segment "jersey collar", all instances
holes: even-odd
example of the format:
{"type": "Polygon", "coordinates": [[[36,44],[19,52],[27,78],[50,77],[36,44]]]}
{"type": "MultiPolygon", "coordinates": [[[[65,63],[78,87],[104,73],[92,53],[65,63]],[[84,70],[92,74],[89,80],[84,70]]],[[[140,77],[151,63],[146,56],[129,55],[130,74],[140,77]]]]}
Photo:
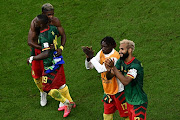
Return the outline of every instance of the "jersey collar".
{"type": "Polygon", "coordinates": [[[128,65],[131,63],[132,63],[132,61],[136,58],[134,57],[128,62],[126,62],[124,61],[125,64],[128,65]]]}
{"type": "Polygon", "coordinates": [[[42,33],[49,30],[50,28],[48,24],[48,28],[41,31],[39,32],[42,33]]]}
{"type": "MultiPolygon", "coordinates": [[[[114,47],[111,52],[107,54],[103,54],[106,56],[104,57],[109,57],[111,55],[115,52],[114,47]]],[[[103,51],[102,50],[102,52],[103,52],[103,51]]]]}

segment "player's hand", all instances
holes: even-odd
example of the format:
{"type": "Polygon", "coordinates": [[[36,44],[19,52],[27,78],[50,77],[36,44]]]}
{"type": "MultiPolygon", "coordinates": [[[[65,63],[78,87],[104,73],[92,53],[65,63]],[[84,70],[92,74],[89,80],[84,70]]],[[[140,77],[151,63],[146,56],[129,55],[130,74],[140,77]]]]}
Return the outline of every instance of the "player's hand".
{"type": "Polygon", "coordinates": [[[84,53],[85,53],[87,58],[91,58],[90,59],[94,57],[94,50],[93,52],[92,47],[84,46],[81,47],[84,53]]]}
{"type": "Polygon", "coordinates": [[[32,63],[34,56],[30,56],[32,57],[27,58],[27,63],[29,66],[29,63],[32,63]]]}
{"type": "Polygon", "coordinates": [[[106,64],[104,64],[107,70],[107,71],[111,71],[111,68],[106,64]]]}
{"type": "Polygon", "coordinates": [[[29,62],[30,58],[27,58],[27,63],[29,66],[29,62]]]}
{"type": "Polygon", "coordinates": [[[86,55],[87,55],[89,51],[90,50],[88,46],[83,46],[81,47],[83,51],[86,55]]]}
{"type": "Polygon", "coordinates": [[[50,47],[51,50],[54,50],[55,49],[54,44],[51,44],[50,47]]]}
{"type": "Polygon", "coordinates": [[[55,51],[57,51],[57,56],[61,56],[62,54],[62,49],[59,48],[55,51]]]}
{"type": "Polygon", "coordinates": [[[109,58],[110,59],[106,59],[105,62],[105,66],[110,67],[110,68],[114,67],[114,60],[112,60],[109,58]]]}

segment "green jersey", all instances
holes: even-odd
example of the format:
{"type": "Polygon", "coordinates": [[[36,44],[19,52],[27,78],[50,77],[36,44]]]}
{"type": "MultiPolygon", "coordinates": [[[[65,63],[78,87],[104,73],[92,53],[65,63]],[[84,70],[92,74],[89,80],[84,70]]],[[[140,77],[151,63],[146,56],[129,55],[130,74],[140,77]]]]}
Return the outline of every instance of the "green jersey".
{"type": "Polygon", "coordinates": [[[50,26],[49,24],[48,29],[43,29],[45,30],[40,31],[39,37],[38,41],[39,39],[39,43],[42,47],[42,52],[46,50],[49,50],[50,49],[50,45],[53,44],[54,44],[55,48],[55,50],[52,50],[50,51],[50,55],[47,57],[49,58],[43,59],[44,68],[51,66],[53,63],[53,57],[54,57],[53,55],[54,51],[56,50],[58,46],[57,41],[57,36],[59,33],[56,27],[51,25],[50,26]]]}
{"type": "Polygon", "coordinates": [[[141,62],[137,60],[137,59],[133,57],[133,58],[130,62],[126,63],[122,60],[119,59],[116,64],[116,68],[121,71],[124,76],[128,76],[134,79],[129,83],[129,84],[125,86],[125,95],[126,101],[130,104],[135,105],[139,105],[144,103],[148,101],[147,99],[147,95],[146,94],[143,90],[143,78],[144,74],[143,69],[141,62]]]}

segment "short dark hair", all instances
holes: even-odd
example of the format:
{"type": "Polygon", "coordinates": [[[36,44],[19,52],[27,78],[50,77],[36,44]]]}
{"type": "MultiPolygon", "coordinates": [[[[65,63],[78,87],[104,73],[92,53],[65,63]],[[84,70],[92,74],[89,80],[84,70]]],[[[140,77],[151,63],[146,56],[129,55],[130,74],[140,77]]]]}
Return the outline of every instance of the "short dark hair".
{"type": "Polygon", "coordinates": [[[48,17],[45,15],[41,14],[36,17],[44,24],[47,24],[48,22],[48,17]]]}
{"type": "Polygon", "coordinates": [[[101,45],[103,41],[109,46],[112,46],[114,49],[116,47],[116,43],[114,39],[111,37],[107,36],[101,40],[101,45]]]}

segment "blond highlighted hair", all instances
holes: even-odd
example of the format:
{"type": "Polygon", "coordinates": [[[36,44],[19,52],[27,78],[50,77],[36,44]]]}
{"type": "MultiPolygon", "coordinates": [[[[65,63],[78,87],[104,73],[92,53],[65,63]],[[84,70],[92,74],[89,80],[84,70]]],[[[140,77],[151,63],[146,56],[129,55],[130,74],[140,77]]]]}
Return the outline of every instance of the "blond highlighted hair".
{"type": "Polygon", "coordinates": [[[49,3],[46,3],[42,5],[42,12],[43,12],[46,11],[44,12],[54,10],[53,6],[49,3]]]}
{"type": "Polygon", "coordinates": [[[124,40],[120,41],[120,44],[127,44],[127,47],[128,49],[131,48],[133,52],[135,49],[135,43],[133,41],[126,39],[122,39],[124,40]]]}

